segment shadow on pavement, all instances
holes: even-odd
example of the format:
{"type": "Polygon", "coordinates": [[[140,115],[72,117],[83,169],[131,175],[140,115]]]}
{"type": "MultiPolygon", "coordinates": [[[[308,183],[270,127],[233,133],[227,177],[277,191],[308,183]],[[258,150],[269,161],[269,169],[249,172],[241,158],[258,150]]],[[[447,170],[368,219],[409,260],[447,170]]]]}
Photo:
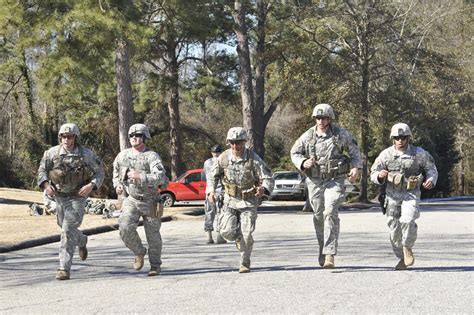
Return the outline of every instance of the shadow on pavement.
{"type": "Polygon", "coordinates": [[[429,212],[442,211],[468,212],[474,212],[474,206],[473,202],[464,201],[460,201],[455,204],[439,204],[427,203],[425,204],[421,203],[420,206],[421,211],[429,212]]]}
{"type": "Polygon", "coordinates": [[[403,271],[397,271],[392,267],[363,266],[344,266],[342,267],[337,267],[330,272],[335,273],[360,272],[388,271],[401,272],[470,272],[474,271],[474,266],[453,266],[431,267],[410,267],[403,271]]]}

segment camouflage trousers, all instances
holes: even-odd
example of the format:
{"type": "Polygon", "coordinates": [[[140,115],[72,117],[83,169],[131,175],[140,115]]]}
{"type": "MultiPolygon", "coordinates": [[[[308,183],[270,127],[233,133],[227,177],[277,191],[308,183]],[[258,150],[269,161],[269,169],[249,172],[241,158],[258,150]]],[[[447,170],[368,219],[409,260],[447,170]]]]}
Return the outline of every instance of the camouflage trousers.
{"type": "Polygon", "coordinates": [[[82,224],[86,202],[86,198],[80,197],[65,197],[55,196],[57,216],[57,223],[61,230],[59,256],[59,269],[68,271],[71,269],[72,261],[75,249],[76,246],[81,247],[86,246],[87,238],[79,229],[80,225],[82,224]]]}
{"type": "Polygon", "coordinates": [[[418,205],[420,197],[420,191],[418,190],[413,192],[401,191],[387,188],[387,224],[390,229],[390,239],[392,247],[394,253],[399,259],[403,259],[403,246],[412,248],[417,238],[417,225],[415,221],[420,215],[418,205]]]}
{"type": "Polygon", "coordinates": [[[119,226],[120,236],[126,247],[130,249],[135,255],[142,255],[146,253],[146,250],[138,233],[137,229],[140,217],[143,217],[144,228],[147,242],[148,244],[148,255],[151,268],[152,267],[160,267],[162,262],[161,260],[162,240],[160,232],[161,224],[161,219],[157,213],[157,203],[154,198],[142,201],[135,199],[132,197],[128,197],[123,200],[122,207],[122,212],[119,218],[119,226]]]}
{"type": "MultiPolygon", "coordinates": [[[[218,233],[220,229],[219,225],[219,221],[221,210],[218,206],[217,202],[215,203],[210,202],[206,197],[204,208],[205,213],[204,230],[204,231],[208,232],[214,230],[214,221],[215,223],[215,229],[218,233]]],[[[217,198],[217,193],[216,196],[217,198]]]]}
{"type": "Polygon", "coordinates": [[[307,178],[306,181],[308,189],[309,200],[314,211],[313,218],[313,222],[318,242],[320,252],[323,254],[336,255],[340,228],[340,220],[338,215],[339,207],[344,200],[345,196],[344,178],[339,178],[331,180],[322,180],[311,178],[307,178]]]}
{"type": "Polygon", "coordinates": [[[220,218],[220,233],[223,238],[229,241],[240,241],[240,249],[239,249],[241,256],[240,264],[250,267],[250,258],[253,247],[254,241],[252,234],[255,229],[257,214],[257,208],[253,207],[238,209],[233,209],[224,205],[220,218]]]}

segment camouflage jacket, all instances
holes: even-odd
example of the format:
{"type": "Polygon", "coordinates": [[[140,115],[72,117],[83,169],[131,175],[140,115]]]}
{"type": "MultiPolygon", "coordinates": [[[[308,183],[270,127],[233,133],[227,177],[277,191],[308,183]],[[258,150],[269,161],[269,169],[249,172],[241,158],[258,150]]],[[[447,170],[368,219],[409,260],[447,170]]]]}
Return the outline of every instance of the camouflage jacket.
{"type": "Polygon", "coordinates": [[[253,190],[254,185],[260,185],[264,187],[269,195],[273,191],[274,181],[271,171],[264,161],[253,151],[246,149],[242,158],[233,156],[231,149],[228,149],[219,156],[210,174],[208,192],[215,192],[219,181],[223,182],[225,191],[224,200],[231,208],[238,209],[258,206],[259,198],[254,196],[253,190]],[[249,191],[248,197],[244,198],[241,194],[249,191]]]}
{"type": "Polygon", "coordinates": [[[62,145],[58,145],[51,148],[45,152],[39,166],[37,183],[41,188],[46,180],[54,184],[59,193],[70,194],[75,194],[79,191],[81,187],[89,183],[93,183],[97,190],[101,186],[104,179],[104,173],[101,161],[90,149],[77,144],[71,152],[67,152],[62,145]]]}
{"type": "Polygon", "coordinates": [[[115,189],[120,184],[122,184],[127,194],[137,199],[143,199],[154,198],[158,196],[158,187],[164,188],[168,183],[168,179],[161,159],[158,153],[150,150],[148,148],[143,151],[138,153],[131,148],[127,148],[118,154],[113,163],[113,185],[115,189]],[[141,176],[140,181],[135,181],[127,178],[127,172],[134,170],[140,172],[141,176]]]}
{"type": "MultiPolygon", "coordinates": [[[[394,146],[387,148],[381,152],[374,162],[371,168],[371,180],[376,184],[382,184],[378,179],[379,172],[382,170],[387,170],[391,174],[398,174],[403,175],[404,180],[410,177],[420,177],[420,184],[424,178],[431,181],[435,186],[437,182],[438,172],[433,157],[426,151],[420,147],[409,144],[405,152],[397,151],[394,146]]],[[[389,185],[388,188],[394,188],[393,185],[389,185]]]]}
{"type": "Polygon", "coordinates": [[[350,168],[362,168],[362,161],[361,154],[353,137],[346,129],[331,125],[326,135],[318,135],[315,125],[307,130],[300,138],[296,140],[290,152],[292,162],[298,170],[305,171],[303,167],[304,161],[310,158],[314,158],[317,164],[305,175],[315,178],[320,178],[334,170],[339,166],[339,173],[336,169],[335,175],[343,177],[348,172],[350,168]]]}
{"type": "MultiPolygon", "coordinates": [[[[206,177],[206,183],[207,181],[206,188],[206,196],[210,191],[210,185],[211,173],[215,163],[217,163],[217,161],[218,157],[211,157],[205,161],[203,167],[206,177]]],[[[223,192],[223,185],[221,180],[219,180],[215,188],[215,193],[219,193],[223,192]]]]}

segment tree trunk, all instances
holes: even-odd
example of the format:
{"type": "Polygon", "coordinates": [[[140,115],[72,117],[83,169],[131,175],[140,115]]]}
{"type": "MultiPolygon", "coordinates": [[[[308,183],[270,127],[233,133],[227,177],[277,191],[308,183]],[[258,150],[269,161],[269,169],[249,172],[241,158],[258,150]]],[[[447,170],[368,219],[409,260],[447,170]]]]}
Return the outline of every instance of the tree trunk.
{"type": "Polygon", "coordinates": [[[171,167],[170,171],[172,180],[175,180],[184,170],[182,163],[182,150],[180,138],[181,138],[180,111],[179,113],[179,67],[174,44],[168,45],[166,56],[167,69],[168,93],[168,108],[170,119],[170,145],[171,167]]]}
{"type": "Polygon", "coordinates": [[[368,167],[367,160],[368,162],[369,142],[369,123],[368,119],[369,107],[369,95],[368,91],[369,87],[369,67],[367,59],[362,66],[362,84],[361,91],[362,95],[361,100],[361,135],[362,157],[363,166],[362,167],[361,186],[359,198],[359,201],[364,202],[368,202],[368,167]]]}
{"type": "Polygon", "coordinates": [[[262,158],[264,158],[265,149],[264,146],[264,141],[266,125],[264,120],[265,100],[265,86],[266,64],[264,57],[265,47],[265,34],[266,12],[265,3],[263,0],[259,0],[257,3],[257,35],[255,75],[255,108],[252,117],[252,121],[254,133],[253,135],[254,151],[262,158]]]}
{"type": "Polygon", "coordinates": [[[248,134],[247,144],[250,149],[256,149],[255,134],[255,123],[252,118],[254,114],[255,104],[252,81],[252,71],[251,66],[248,33],[245,19],[246,13],[245,6],[239,1],[234,1],[234,10],[233,15],[235,24],[234,26],[234,30],[237,40],[237,49],[240,71],[239,79],[242,103],[243,123],[243,127],[247,130],[248,134]]]}
{"type": "Polygon", "coordinates": [[[117,91],[118,116],[119,120],[119,135],[120,151],[130,147],[130,144],[128,136],[128,129],[133,123],[134,118],[133,115],[132,92],[131,78],[130,74],[129,61],[128,45],[126,41],[122,39],[118,39],[117,42],[115,66],[116,71],[117,91]]]}
{"type": "Polygon", "coordinates": [[[33,106],[33,82],[29,74],[27,62],[26,52],[23,51],[23,63],[20,67],[20,70],[25,81],[26,87],[26,94],[27,110],[29,114],[31,123],[32,123],[32,128],[35,129],[37,128],[37,120],[38,122],[33,106]]]}
{"type": "Polygon", "coordinates": [[[14,123],[13,121],[14,117],[13,113],[14,113],[13,107],[10,101],[9,106],[9,150],[9,155],[12,156],[14,155],[15,151],[15,146],[14,138],[15,140],[14,133],[14,123]]]}

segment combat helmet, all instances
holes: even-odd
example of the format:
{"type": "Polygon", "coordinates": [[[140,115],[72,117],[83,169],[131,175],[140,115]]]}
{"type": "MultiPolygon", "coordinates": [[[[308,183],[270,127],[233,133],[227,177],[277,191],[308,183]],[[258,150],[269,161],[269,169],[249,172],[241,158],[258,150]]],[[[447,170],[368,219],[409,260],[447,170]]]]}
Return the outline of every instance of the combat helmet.
{"type": "Polygon", "coordinates": [[[61,126],[58,133],[58,138],[61,138],[61,135],[67,133],[75,135],[76,139],[79,138],[80,134],[80,133],[79,129],[77,125],[73,123],[66,123],[61,126]]]}
{"type": "Polygon", "coordinates": [[[247,140],[247,133],[245,129],[241,127],[233,127],[229,129],[226,140],[229,141],[247,140]]]}
{"type": "Polygon", "coordinates": [[[212,146],[210,150],[213,153],[219,153],[223,152],[223,149],[221,145],[219,144],[212,146]]]}
{"type": "Polygon", "coordinates": [[[313,119],[315,117],[330,117],[331,119],[335,119],[335,115],[332,107],[328,104],[319,104],[314,107],[312,115],[313,119]]]}
{"type": "Polygon", "coordinates": [[[150,133],[148,128],[146,125],[142,124],[138,123],[140,124],[135,124],[130,127],[128,133],[129,137],[132,134],[136,133],[140,133],[144,135],[146,139],[151,139],[150,133]]]}
{"type": "Polygon", "coordinates": [[[409,126],[407,124],[403,123],[396,123],[391,129],[390,136],[391,138],[399,136],[412,136],[412,133],[409,126]]]}

